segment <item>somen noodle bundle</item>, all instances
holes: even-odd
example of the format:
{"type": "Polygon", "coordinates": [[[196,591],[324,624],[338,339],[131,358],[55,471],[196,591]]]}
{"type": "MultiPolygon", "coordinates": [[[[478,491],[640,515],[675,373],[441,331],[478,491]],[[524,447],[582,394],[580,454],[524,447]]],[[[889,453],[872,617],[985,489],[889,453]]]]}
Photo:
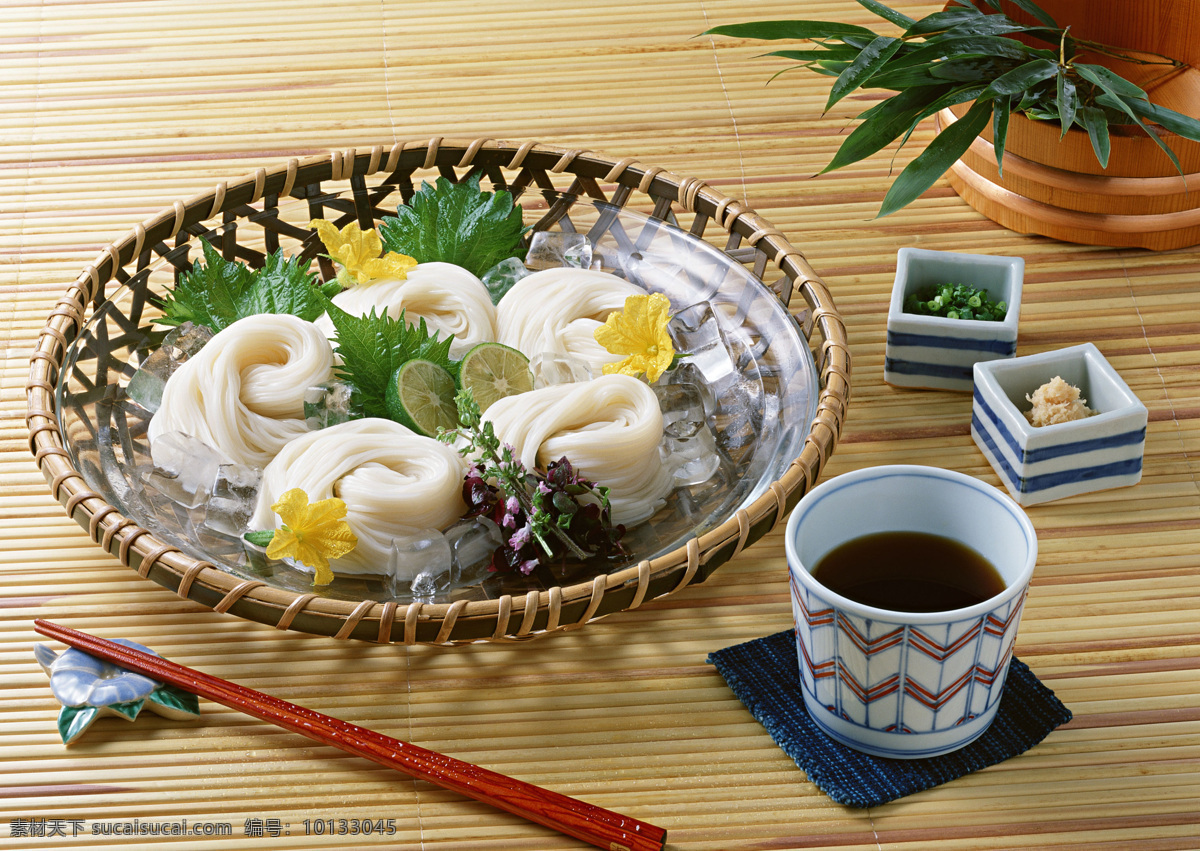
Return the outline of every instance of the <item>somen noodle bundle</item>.
{"type": "Polygon", "coordinates": [[[365,574],[385,574],[393,538],[423,529],[444,529],[459,519],[466,509],[461,493],[466,464],[454,449],[431,438],[421,436],[390,420],[370,418],[355,420],[308,433],[286,445],[264,471],[258,503],[249,527],[253,529],[273,528],[281,521],[270,506],[291,488],[302,488],[311,503],[336,496],[346,502],[346,521],[359,540],[355,549],[345,556],[329,560],[334,572],[365,574]]]}
{"type": "Polygon", "coordinates": [[[208,445],[233,462],[261,467],[267,464],[285,444],[308,431],[304,417],[304,390],[331,380],[334,353],[328,339],[310,322],[285,314],[259,314],[240,319],[219,332],[167,380],[159,409],[150,422],[148,434],[152,452],[155,439],[169,432],[184,432],[208,445]]]}
{"type": "Polygon", "coordinates": [[[527,468],[542,467],[565,456],[585,478],[610,488],[613,523],[631,524],[650,518],[673,487],[673,475],[662,464],[658,448],[663,436],[663,418],[655,392],[643,381],[623,375],[608,375],[586,382],[551,386],[498,400],[489,407],[483,417],[492,423],[498,440],[513,446],[515,454],[527,468]]]}
{"type": "MultiPolygon", "coordinates": [[[[408,271],[407,278],[382,280],[348,288],[332,298],[333,303],[346,312],[358,316],[365,316],[373,310],[397,320],[403,311],[406,323],[413,325],[423,318],[429,330],[439,332],[440,337],[455,335],[450,350],[452,357],[460,357],[477,343],[496,340],[496,310],[483,283],[469,271],[451,263],[429,262],[420,264],[408,271]]],[[[334,336],[333,324],[327,316],[321,316],[315,324],[330,337],[334,336]]]]}
{"type": "Polygon", "coordinates": [[[595,341],[594,332],[612,312],[623,309],[627,296],[646,294],[644,290],[615,275],[601,271],[572,268],[554,268],[533,273],[521,279],[504,296],[497,307],[497,340],[522,352],[531,358],[540,353],[564,354],[574,356],[588,365],[594,377],[602,372],[603,365],[621,359],[595,341]]]}

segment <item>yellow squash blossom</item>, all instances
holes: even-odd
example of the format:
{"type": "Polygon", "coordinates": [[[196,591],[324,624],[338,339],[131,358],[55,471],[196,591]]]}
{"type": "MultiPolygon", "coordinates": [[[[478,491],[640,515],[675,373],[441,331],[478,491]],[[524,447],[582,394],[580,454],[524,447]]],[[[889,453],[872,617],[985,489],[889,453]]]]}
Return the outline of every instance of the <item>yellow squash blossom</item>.
{"type": "Polygon", "coordinates": [[[669,319],[670,301],[665,295],[656,294],[628,296],[623,311],[610,314],[604,324],[595,330],[594,337],[608,352],[626,356],[622,361],[603,365],[604,374],[618,373],[635,377],[644,372],[650,384],[656,381],[671,364],[675,354],[671,338],[666,328],[669,319]]]}
{"type": "Polygon", "coordinates": [[[352,221],[339,231],[335,225],[324,219],[313,219],[308,226],[316,228],[329,256],[343,267],[337,279],[344,286],[365,285],[380,279],[405,279],[408,271],[418,264],[412,257],[394,252],[388,252],[382,256],[382,241],[374,228],[363,232],[357,222],[352,221]]]}
{"type": "Polygon", "coordinates": [[[344,556],[356,547],[357,539],[345,519],[347,509],[343,500],[336,498],[321,500],[310,504],[305,490],[294,488],[283,493],[271,509],[281,516],[284,525],[277,529],[266,551],[268,557],[274,559],[290,557],[315,569],[314,585],[328,585],[334,578],[328,559],[344,556]]]}

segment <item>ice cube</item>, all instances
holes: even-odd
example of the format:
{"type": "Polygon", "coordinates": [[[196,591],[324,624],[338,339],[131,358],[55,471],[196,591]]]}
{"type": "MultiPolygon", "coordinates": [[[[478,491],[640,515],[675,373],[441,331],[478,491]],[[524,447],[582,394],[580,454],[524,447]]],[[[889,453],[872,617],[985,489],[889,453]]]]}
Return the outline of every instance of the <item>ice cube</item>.
{"type": "Polygon", "coordinates": [[[710,302],[701,302],[685,308],[674,315],[667,327],[677,354],[686,355],[684,362],[690,364],[703,375],[704,383],[710,385],[718,385],[736,374],[736,368],[713,307],[710,302]]]}
{"type": "Polygon", "coordinates": [[[658,398],[663,415],[664,435],[674,438],[689,438],[695,436],[701,428],[707,428],[704,399],[700,387],[692,383],[652,384],[653,391],[658,398]]]}
{"type": "Polygon", "coordinates": [[[721,464],[721,459],[712,432],[705,424],[691,436],[684,438],[670,436],[665,434],[660,445],[660,455],[664,464],[672,472],[676,487],[691,487],[708,481],[717,471],[721,464]]]}
{"type": "Polygon", "coordinates": [[[533,376],[535,389],[557,385],[588,381],[593,377],[591,367],[581,359],[565,353],[543,352],[534,355],[530,362],[530,369],[533,376]]]}
{"type": "Polygon", "coordinates": [[[493,552],[504,543],[504,537],[499,527],[492,521],[484,518],[461,521],[448,529],[445,534],[451,545],[453,560],[453,568],[449,583],[449,587],[459,587],[480,581],[488,576],[493,552]]]}
{"type": "Polygon", "coordinates": [[[433,602],[438,591],[438,580],[436,574],[426,571],[418,574],[410,581],[409,592],[415,602],[433,602]]]}
{"type": "Polygon", "coordinates": [[[489,293],[493,304],[498,304],[500,300],[519,280],[530,274],[530,270],[520,258],[510,257],[500,262],[485,272],[481,279],[489,293]]]}
{"type": "Polygon", "coordinates": [[[525,264],[532,269],[542,269],[568,267],[587,269],[591,268],[593,251],[591,243],[585,234],[570,232],[558,232],[540,231],[533,234],[530,247],[526,257],[525,264]]]}
{"type": "Polygon", "coordinates": [[[213,332],[207,327],[186,322],[166,333],[161,345],[142,362],[126,388],[126,395],[148,412],[155,413],[160,406],[162,393],[167,380],[183,363],[201,349],[213,337],[213,332]]]}
{"type": "Polygon", "coordinates": [[[217,451],[190,435],[180,432],[168,432],[159,436],[151,445],[151,453],[154,464],[150,469],[142,468],[141,472],[144,486],[157,492],[186,508],[194,508],[204,503],[212,493],[218,470],[226,461],[217,451]]]}
{"type": "Polygon", "coordinates": [[[304,394],[304,414],[309,430],[317,430],[350,421],[358,416],[359,412],[353,400],[353,389],[351,385],[337,380],[307,388],[304,394]]]}
{"type": "Polygon", "coordinates": [[[393,538],[387,569],[393,596],[401,596],[409,591],[410,584],[423,573],[437,578],[444,574],[448,576],[452,567],[452,553],[449,541],[438,529],[423,529],[414,529],[393,538]]]}
{"type": "Polygon", "coordinates": [[[222,464],[217,469],[211,496],[207,503],[203,525],[217,533],[238,537],[248,530],[248,524],[256,509],[262,473],[260,469],[246,465],[236,464],[222,464]]]}

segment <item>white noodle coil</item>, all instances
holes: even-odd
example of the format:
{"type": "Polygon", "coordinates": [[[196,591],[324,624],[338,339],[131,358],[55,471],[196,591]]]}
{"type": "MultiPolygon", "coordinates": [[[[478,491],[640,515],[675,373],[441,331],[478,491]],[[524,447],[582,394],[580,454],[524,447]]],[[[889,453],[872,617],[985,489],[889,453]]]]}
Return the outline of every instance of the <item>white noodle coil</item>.
{"type": "Polygon", "coordinates": [[[530,358],[542,353],[565,354],[579,359],[589,366],[594,377],[600,375],[605,364],[620,360],[624,356],[611,354],[594,339],[594,332],[612,312],[623,310],[627,296],[646,294],[644,290],[615,275],[603,271],[572,268],[556,268],[536,272],[521,279],[504,296],[497,307],[497,341],[521,351],[530,358]]]}
{"type": "Polygon", "coordinates": [[[150,423],[148,435],[152,447],[158,436],[171,432],[187,433],[208,445],[233,462],[264,467],[286,443],[308,431],[304,416],[304,390],[331,380],[334,360],[330,342],[312,323],[291,315],[263,314],[243,318],[219,332],[170,376],[163,390],[161,404],[150,423]]]}
{"type": "Polygon", "coordinates": [[[556,385],[501,399],[490,405],[483,418],[492,422],[499,441],[510,444],[527,469],[542,468],[564,456],[588,479],[609,488],[613,522],[631,525],[651,517],[673,487],[673,476],[662,464],[658,448],[663,436],[663,418],[656,395],[645,382],[623,375],[610,375],[584,382],[556,385]]]}
{"type": "MultiPolygon", "coordinates": [[[[421,263],[409,271],[406,278],[401,280],[389,279],[351,287],[333,297],[332,302],[346,312],[356,316],[366,316],[374,309],[377,314],[385,313],[395,320],[404,312],[407,324],[414,325],[423,317],[430,332],[438,330],[440,338],[455,335],[449,351],[457,359],[477,343],[496,340],[496,309],[486,288],[480,279],[464,268],[445,262],[421,263]]],[[[332,321],[324,315],[316,320],[317,325],[331,340],[335,334],[332,321]]]]}
{"type": "Polygon", "coordinates": [[[255,529],[276,528],[281,520],[270,507],[285,492],[295,487],[304,490],[310,502],[337,497],[347,504],[346,521],[358,539],[357,547],[345,556],[329,560],[334,573],[386,574],[393,538],[421,529],[444,529],[459,519],[466,509],[461,495],[466,463],[453,448],[385,419],[367,418],[344,423],[306,434],[287,445],[264,470],[258,504],[249,528],[255,529]]]}

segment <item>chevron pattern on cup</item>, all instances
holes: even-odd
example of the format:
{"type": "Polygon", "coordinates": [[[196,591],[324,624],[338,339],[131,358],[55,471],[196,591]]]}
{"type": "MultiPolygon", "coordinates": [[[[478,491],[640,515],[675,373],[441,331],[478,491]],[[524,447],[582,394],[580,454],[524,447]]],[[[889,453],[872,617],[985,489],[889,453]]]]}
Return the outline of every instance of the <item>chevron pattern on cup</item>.
{"type": "Polygon", "coordinates": [[[803,688],[831,713],[852,723],[890,731],[916,733],[944,731],[979,716],[1000,697],[1024,601],[1024,594],[991,612],[946,624],[910,625],[866,618],[840,610],[805,590],[793,577],[791,587],[803,688]]]}

